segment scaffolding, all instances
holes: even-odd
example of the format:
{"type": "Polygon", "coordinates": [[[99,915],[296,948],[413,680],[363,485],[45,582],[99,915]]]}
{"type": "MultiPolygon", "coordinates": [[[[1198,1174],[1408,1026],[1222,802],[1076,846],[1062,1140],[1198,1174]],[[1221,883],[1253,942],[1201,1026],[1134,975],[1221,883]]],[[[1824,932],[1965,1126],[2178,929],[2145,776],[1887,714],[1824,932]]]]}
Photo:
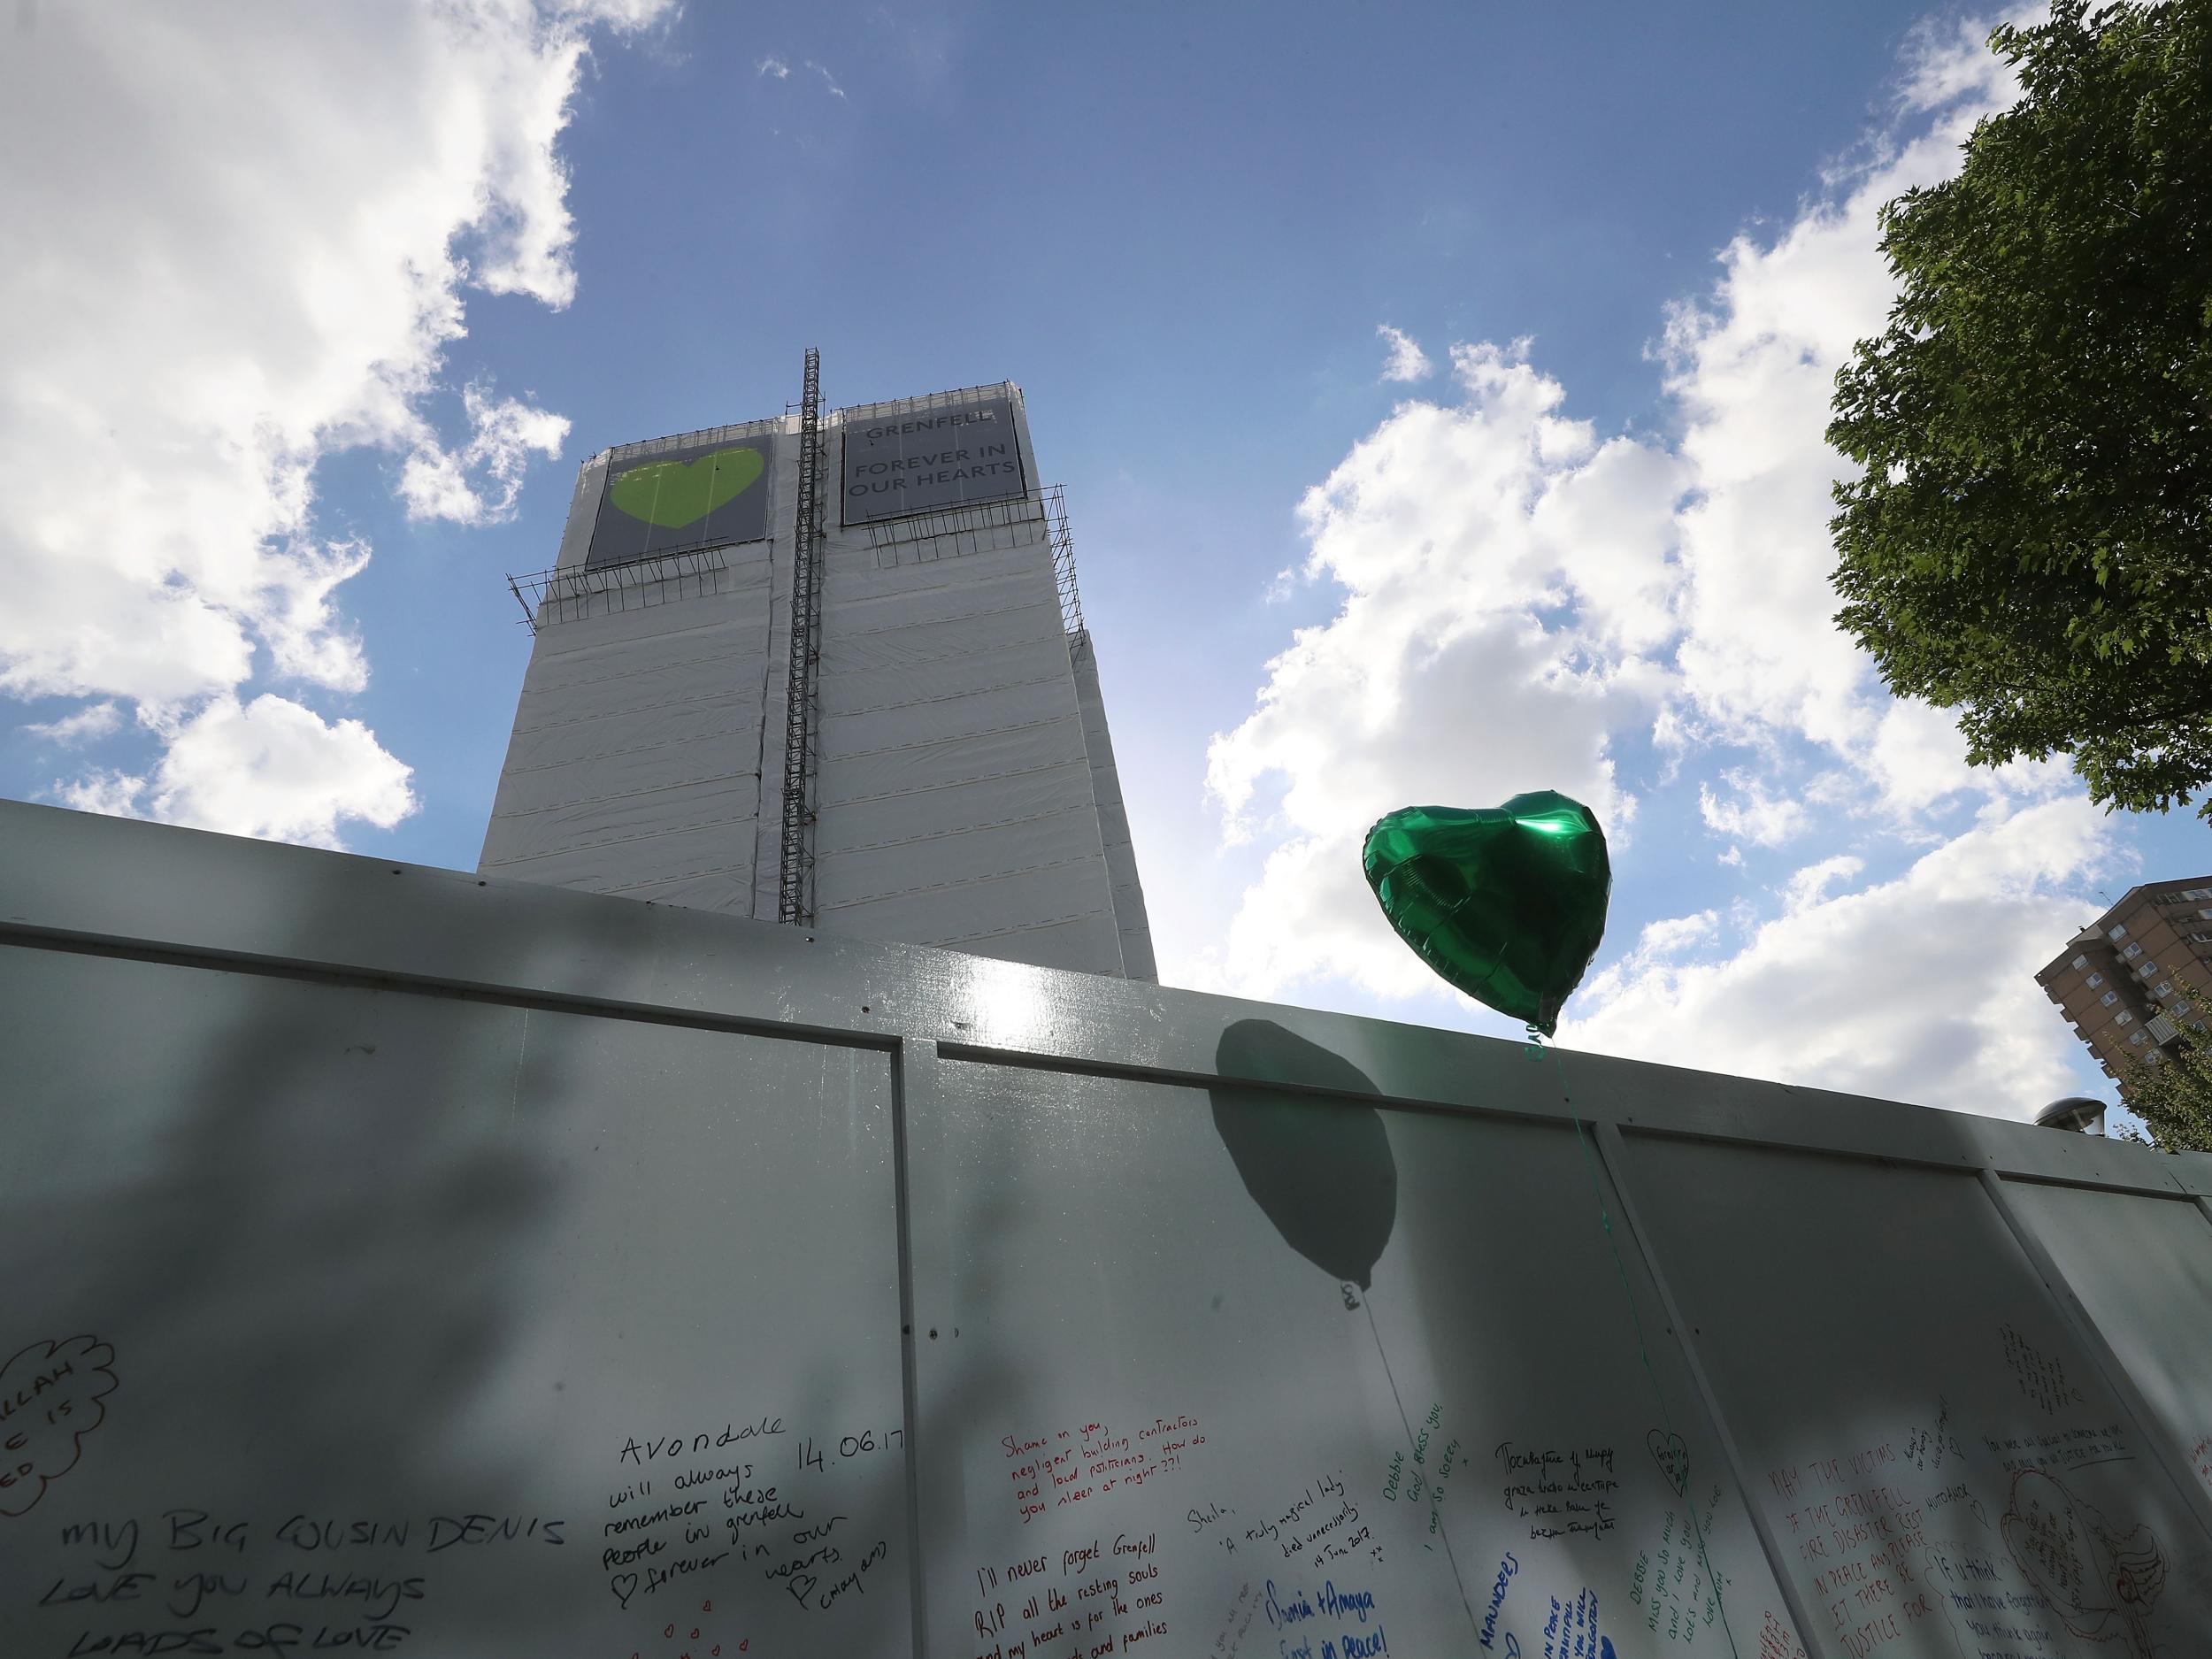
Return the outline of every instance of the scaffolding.
{"type": "Polygon", "coordinates": [[[816,671],[818,663],[822,586],[819,490],[821,442],[818,349],[806,349],[800,415],[800,445],[795,534],[779,888],[779,921],[809,926],[814,921],[811,839],[814,772],[816,671]]]}
{"type": "Polygon", "coordinates": [[[834,422],[841,426],[863,425],[872,420],[920,414],[973,403],[987,398],[1005,398],[1018,412],[1025,407],[1021,388],[1010,380],[965,387],[913,397],[886,400],[850,406],[835,412],[834,422]]]}
{"type": "Polygon", "coordinates": [[[507,574],[507,582],[523,611],[523,621],[534,636],[551,623],[578,620],[587,616],[671,603],[720,591],[729,568],[730,543],[653,555],[617,565],[541,571],[523,575],[507,574]]]}
{"type": "Polygon", "coordinates": [[[1048,486],[1041,493],[1064,628],[1071,648],[1087,639],[1087,633],[1077,584],[1073,543],[1062,485],[1048,486]]]}
{"type": "Polygon", "coordinates": [[[905,563],[931,561],[1033,544],[1041,536],[1049,544],[1064,631],[1072,645],[1087,634],[1077,581],[1071,528],[1063,486],[1053,483],[1031,496],[951,508],[870,524],[868,532],[878,570],[888,570],[905,563]]]}
{"type": "Polygon", "coordinates": [[[1032,544],[1044,538],[1046,525],[1043,504],[1032,495],[966,505],[872,522],[866,526],[878,570],[889,570],[905,564],[933,561],[989,550],[1002,550],[1032,544]]]}

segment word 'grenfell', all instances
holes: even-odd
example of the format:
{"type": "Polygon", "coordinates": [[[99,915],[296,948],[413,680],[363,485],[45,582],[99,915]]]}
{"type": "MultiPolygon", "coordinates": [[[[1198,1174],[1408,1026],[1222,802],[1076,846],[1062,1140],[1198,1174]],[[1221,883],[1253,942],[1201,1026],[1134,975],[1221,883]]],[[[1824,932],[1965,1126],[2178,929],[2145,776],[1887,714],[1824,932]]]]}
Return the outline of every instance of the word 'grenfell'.
{"type": "Polygon", "coordinates": [[[901,422],[879,424],[860,428],[857,435],[866,442],[874,442],[889,436],[978,423],[995,423],[999,418],[995,410],[986,408],[969,408],[931,417],[921,417],[901,422]]]}

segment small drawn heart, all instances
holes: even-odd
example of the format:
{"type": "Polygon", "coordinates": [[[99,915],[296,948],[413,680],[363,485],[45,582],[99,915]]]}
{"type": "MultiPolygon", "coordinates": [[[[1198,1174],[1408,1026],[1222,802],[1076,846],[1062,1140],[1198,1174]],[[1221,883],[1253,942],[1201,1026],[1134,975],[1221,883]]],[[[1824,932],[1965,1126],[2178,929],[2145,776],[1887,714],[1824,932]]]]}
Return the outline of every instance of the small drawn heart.
{"type": "Polygon", "coordinates": [[[1678,1494],[1686,1495],[1687,1471],[1688,1461],[1686,1443],[1678,1434],[1671,1434],[1655,1428],[1648,1432],[1647,1439],[1647,1448],[1678,1494]]]}
{"type": "Polygon", "coordinates": [[[633,1572],[612,1575],[609,1582],[611,1592],[615,1594],[619,1604],[626,1609],[629,1599],[634,1594],[638,1586],[638,1575],[633,1572]]]}

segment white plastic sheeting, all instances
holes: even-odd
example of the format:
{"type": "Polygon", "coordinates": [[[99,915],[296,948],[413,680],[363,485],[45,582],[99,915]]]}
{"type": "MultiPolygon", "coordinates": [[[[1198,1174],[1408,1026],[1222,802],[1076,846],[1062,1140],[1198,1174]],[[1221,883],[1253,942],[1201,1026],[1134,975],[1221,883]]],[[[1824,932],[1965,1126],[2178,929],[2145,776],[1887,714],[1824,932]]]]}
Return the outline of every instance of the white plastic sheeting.
{"type": "MultiPolygon", "coordinates": [[[[910,549],[900,524],[826,528],[812,778],[812,903],[817,928],[886,941],[942,945],[1035,965],[1156,979],[1148,931],[1092,651],[1065,634],[1044,511],[1018,503],[914,518],[910,549]]],[[[484,872],[772,919],[777,913],[797,443],[779,442],[768,480],[770,540],[719,549],[725,566],[706,580],[641,573],[542,615],[480,867],[484,872]]],[[[562,572],[582,572],[609,466],[703,440],[759,434],[788,423],[759,423],[612,450],[585,466],[562,549],[562,572]]],[[[974,401],[974,390],[849,410],[825,421],[825,475],[837,478],[844,426],[974,401]]],[[[1001,388],[1025,455],[1032,451],[1018,390],[1001,388]]]]}
{"type": "MultiPolygon", "coordinates": [[[[774,670],[771,620],[776,611],[774,543],[761,541],[726,549],[710,580],[688,577],[619,587],[595,572],[580,578],[580,591],[541,619],[479,868],[487,872],[751,915],[764,749],[764,699],[774,670]]],[[[595,516],[608,465],[603,457],[586,466],[563,545],[563,572],[582,571],[589,539],[575,533],[595,516]]]]}
{"type": "Polygon", "coordinates": [[[1156,983],[1157,971],[1131,833],[1106,719],[1094,647],[1087,630],[1071,646],[1085,734],[1125,975],[1130,978],[1156,983]]]}
{"type": "Polygon", "coordinates": [[[816,909],[824,925],[872,938],[946,944],[1047,965],[1119,973],[1124,964],[1068,641],[1061,626],[1050,550],[1041,517],[1018,545],[886,567],[862,535],[833,537],[824,595],[824,664],[819,714],[816,909]],[[869,832],[858,835],[837,821],[843,810],[865,808],[869,832]]]}

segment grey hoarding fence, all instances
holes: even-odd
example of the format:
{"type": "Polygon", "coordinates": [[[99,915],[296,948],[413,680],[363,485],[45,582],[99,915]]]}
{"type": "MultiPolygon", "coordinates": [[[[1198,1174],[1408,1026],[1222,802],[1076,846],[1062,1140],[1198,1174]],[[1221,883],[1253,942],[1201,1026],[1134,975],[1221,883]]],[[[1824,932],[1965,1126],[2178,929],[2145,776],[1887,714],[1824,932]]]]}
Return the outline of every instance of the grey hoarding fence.
{"type": "Polygon", "coordinates": [[[2212,1627],[2212,1164],[2013,1124],[1581,1055],[1566,1056],[1578,1129],[1554,1073],[1509,1044],[446,872],[8,804],[0,807],[0,1039],[8,1059],[0,1215],[0,1653],[396,1651],[427,1655],[765,1654],[1548,1655],[2191,1655],[2212,1627]]]}

